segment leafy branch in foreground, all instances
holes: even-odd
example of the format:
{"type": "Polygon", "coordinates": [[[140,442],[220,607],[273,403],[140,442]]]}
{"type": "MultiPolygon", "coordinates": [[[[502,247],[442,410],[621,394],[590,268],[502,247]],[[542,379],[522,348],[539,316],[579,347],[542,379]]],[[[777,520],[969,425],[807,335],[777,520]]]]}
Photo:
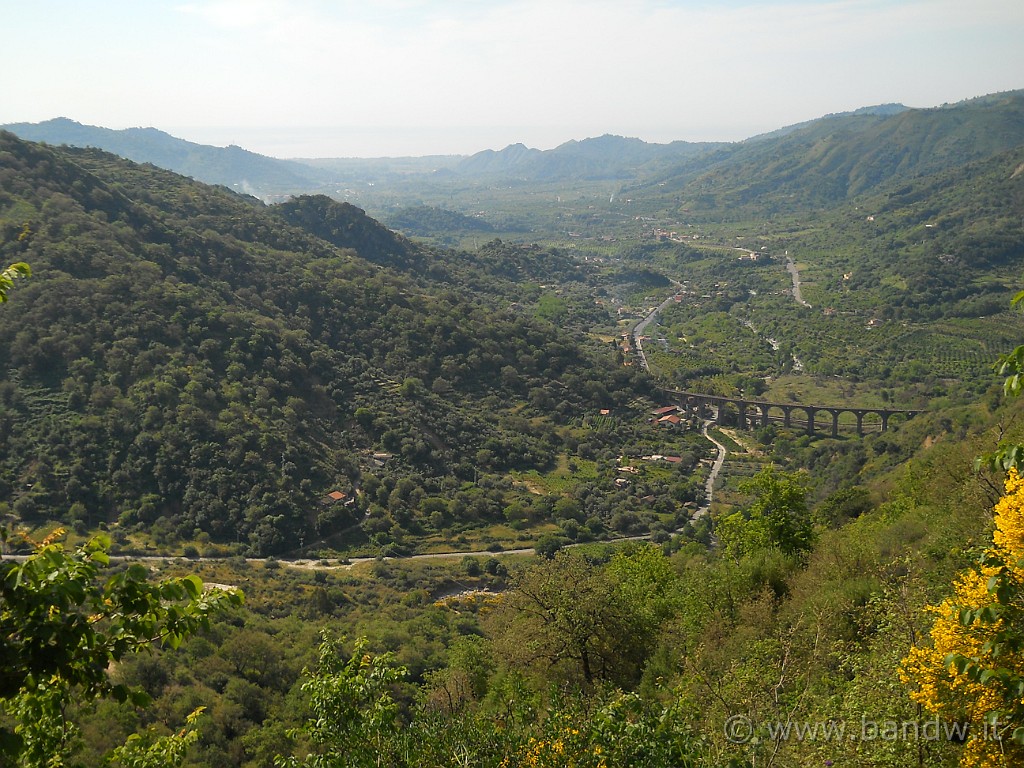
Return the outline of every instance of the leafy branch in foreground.
{"type": "Polygon", "coordinates": [[[155,738],[151,733],[144,736],[137,734],[130,735],[125,744],[114,749],[111,755],[112,764],[125,768],[164,768],[171,765],[177,765],[183,760],[188,749],[199,740],[199,732],[196,728],[196,722],[203,713],[205,707],[199,707],[186,717],[186,726],[176,733],[155,738]]]}
{"type": "Polygon", "coordinates": [[[7,293],[13,287],[15,278],[22,277],[26,278],[31,276],[31,270],[28,264],[21,262],[16,262],[9,266],[0,273],[0,303],[8,301],[7,293]]]}
{"type": "Polygon", "coordinates": [[[208,626],[210,615],[232,605],[240,605],[243,597],[239,591],[206,590],[196,575],[150,583],[148,569],[135,563],[103,579],[100,570],[110,565],[108,539],[99,536],[70,551],[58,541],[61,531],[40,542],[23,561],[0,557],[0,700],[16,723],[12,731],[0,730],[0,747],[8,754],[19,755],[19,765],[59,765],[75,727],[64,718],[68,703],[107,696],[141,705],[148,703],[148,695],[109,681],[107,667],[130,654],[157,645],[177,647],[183,639],[208,626]]]}

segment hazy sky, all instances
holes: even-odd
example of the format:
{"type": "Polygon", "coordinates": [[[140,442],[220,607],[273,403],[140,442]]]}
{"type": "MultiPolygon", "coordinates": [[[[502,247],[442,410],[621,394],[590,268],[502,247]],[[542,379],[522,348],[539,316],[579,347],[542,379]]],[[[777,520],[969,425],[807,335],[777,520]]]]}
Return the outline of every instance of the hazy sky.
{"type": "Polygon", "coordinates": [[[153,126],[196,142],[231,144],[278,157],[465,154],[518,142],[546,150],[567,140],[612,133],[661,142],[673,140],[735,140],[822,115],[891,101],[922,108],[1024,86],[1024,2],[1018,0],[613,0],[39,0],[0,0],[0,123],[44,120],[58,116],[107,127],[153,126]]]}

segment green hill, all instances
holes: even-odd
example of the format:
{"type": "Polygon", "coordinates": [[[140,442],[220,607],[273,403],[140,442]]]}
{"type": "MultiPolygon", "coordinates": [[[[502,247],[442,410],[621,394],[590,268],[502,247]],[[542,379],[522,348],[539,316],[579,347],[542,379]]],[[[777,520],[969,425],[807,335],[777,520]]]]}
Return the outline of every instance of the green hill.
{"type": "Polygon", "coordinates": [[[579,345],[553,325],[510,307],[503,295],[409,279],[369,261],[426,259],[419,249],[351,208],[319,198],[301,198],[279,208],[91,149],[50,148],[0,136],[0,259],[31,262],[34,275],[15,292],[0,319],[0,354],[7,363],[0,375],[0,498],[28,524],[61,517],[84,527],[114,525],[132,541],[132,531],[150,533],[157,544],[203,536],[257,553],[282,552],[349,527],[368,512],[380,516],[381,543],[451,525],[475,525],[501,515],[503,493],[448,512],[454,489],[483,473],[552,466],[561,441],[550,423],[557,405],[565,419],[576,410],[628,400],[636,393],[625,370],[579,345]],[[529,411],[534,423],[509,422],[506,407],[532,395],[542,409],[529,411]],[[320,503],[335,488],[350,495],[366,490],[351,507],[320,503]],[[430,522],[431,506],[418,503],[428,495],[443,498],[444,514],[430,522]],[[374,453],[390,454],[384,470],[374,453]]]}
{"type": "Polygon", "coordinates": [[[483,218],[468,216],[452,211],[430,206],[413,206],[396,211],[387,217],[388,224],[413,236],[422,237],[448,237],[454,235],[469,233],[493,233],[496,229],[483,218]]]}
{"type": "Polygon", "coordinates": [[[728,211],[731,216],[746,213],[775,214],[796,209],[821,208],[872,190],[893,179],[907,180],[999,154],[1024,143],[1024,91],[1015,91],[932,109],[912,109],[890,113],[855,113],[826,117],[780,135],[757,137],[693,160],[633,194],[677,198],[683,207],[697,212],[728,211]]]}

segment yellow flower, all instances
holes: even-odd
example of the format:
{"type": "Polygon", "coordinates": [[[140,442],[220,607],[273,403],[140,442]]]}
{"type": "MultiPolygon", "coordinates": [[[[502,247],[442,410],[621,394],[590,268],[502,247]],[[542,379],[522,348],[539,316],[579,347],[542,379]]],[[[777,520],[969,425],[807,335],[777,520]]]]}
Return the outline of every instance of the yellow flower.
{"type": "MultiPolygon", "coordinates": [[[[971,721],[971,731],[959,764],[964,767],[991,768],[1020,764],[1024,755],[1016,744],[991,738],[991,730],[985,729],[985,715],[1003,707],[1002,690],[993,682],[982,684],[946,665],[945,660],[951,653],[978,660],[984,667],[1007,667],[1018,674],[1024,673],[1024,659],[1019,655],[1001,655],[997,660],[984,644],[1005,626],[1002,619],[987,623],[976,622],[966,626],[960,622],[960,611],[965,608],[976,609],[996,602],[988,588],[989,580],[1000,571],[994,566],[962,572],[953,585],[953,596],[927,609],[936,616],[930,632],[931,647],[915,647],[910,649],[898,673],[903,683],[912,686],[910,697],[930,712],[957,721],[971,721]]],[[[1012,469],[1006,482],[1006,492],[995,508],[995,529],[993,533],[993,546],[987,553],[1011,568],[1018,577],[1024,576],[1016,565],[1024,555],[1024,480],[1012,469]]]]}

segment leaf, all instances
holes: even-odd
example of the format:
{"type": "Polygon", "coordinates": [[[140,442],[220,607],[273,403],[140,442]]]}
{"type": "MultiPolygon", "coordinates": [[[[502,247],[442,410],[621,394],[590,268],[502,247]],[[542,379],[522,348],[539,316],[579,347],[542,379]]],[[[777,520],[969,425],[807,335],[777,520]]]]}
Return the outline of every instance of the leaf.
{"type": "Polygon", "coordinates": [[[946,668],[951,668],[958,674],[964,674],[965,670],[970,663],[969,659],[961,654],[951,653],[946,656],[943,663],[946,668]]]}
{"type": "Polygon", "coordinates": [[[90,553],[89,558],[92,562],[95,562],[103,566],[109,566],[110,562],[110,557],[105,551],[98,550],[90,553]]]}
{"type": "Polygon", "coordinates": [[[197,598],[203,593],[203,581],[197,576],[193,574],[182,579],[182,583],[191,598],[197,598]]]}
{"type": "Polygon", "coordinates": [[[110,690],[110,694],[116,701],[121,702],[127,701],[131,694],[131,691],[129,687],[123,684],[116,684],[110,690]]]}

